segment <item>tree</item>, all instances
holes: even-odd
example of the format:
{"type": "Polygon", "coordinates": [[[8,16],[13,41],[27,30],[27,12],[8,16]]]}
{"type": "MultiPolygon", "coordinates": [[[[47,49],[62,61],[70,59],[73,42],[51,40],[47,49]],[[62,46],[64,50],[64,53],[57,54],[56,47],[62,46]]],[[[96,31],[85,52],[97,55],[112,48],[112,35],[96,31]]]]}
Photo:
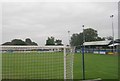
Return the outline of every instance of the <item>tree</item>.
{"type": "Polygon", "coordinates": [[[32,42],[31,45],[36,45],[37,47],[38,44],[34,42],[32,42]]]}
{"type": "Polygon", "coordinates": [[[32,42],[30,38],[26,38],[25,41],[26,44],[29,45],[37,45],[37,43],[33,42],[32,42]]]}
{"type": "Polygon", "coordinates": [[[104,36],[103,38],[99,37],[97,37],[96,41],[101,41],[105,40],[104,36]]]}
{"type": "Polygon", "coordinates": [[[58,39],[55,41],[56,45],[63,45],[62,42],[63,41],[58,39]]]}
{"type": "Polygon", "coordinates": [[[12,45],[12,43],[10,42],[6,42],[1,45],[12,45]]]}
{"type": "Polygon", "coordinates": [[[46,45],[55,45],[55,42],[54,37],[50,36],[52,37],[48,37],[48,39],[46,41],[46,45]]]}
{"type": "Polygon", "coordinates": [[[28,38],[24,41],[20,39],[14,39],[10,42],[3,43],[2,45],[37,45],[37,43],[30,41],[32,40],[28,38]]]}
{"type": "Polygon", "coordinates": [[[89,29],[83,29],[85,30],[81,33],[78,34],[78,33],[72,35],[71,40],[70,44],[71,42],[71,46],[81,46],[83,43],[83,32],[84,34],[85,38],[85,42],[96,41],[100,41],[105,39],[100,37],[99,37],[97,32],[98,31],[91,28],[87,28],[89,29]]]}
{"type": "Polygon", "coordinates": [[[32,44],[32,42],[30,38],[26,38],[25,41],[25,43],[29,45],[30,44],[32,44]]]}
{"type": "Polygon", "coordinates": [[[82,41],[81,37],[82,39],[81,33],[79,34],[75,33],[77,34],[73,34],[71,38],[70,44],[72,45],[70,46],[77,46],[81,45],[83,41],[82,41]]]}
{"type": "Polygon", "coordinates": [[[26,45],[26,43],[20,39],[13,39],[11,42],[12,45],[26,45]]]}
{"type": "Polygon", "coordinates": [[[111,36],[106,36],[108,37],[104,37],[104,39],[111,40],[113,40],[113,37],[111,36]]]}
{"type": "Polygon", "coordinates": [[[55,40],[55,38],[51,36],[52,37],[48,37],[48,39],[46,41],[46,45],[63,45],[62,42],[62,40],[58,39],[55,40]]]}
{"type": "Polygon", "coordinates": [[[87,28],[89,29],[85,29],[83,33],[84,33],[85,37],[85,41],[88,42],[92,41],[96,41],[98,36],[97,31],[91,28],[87,28]]]}

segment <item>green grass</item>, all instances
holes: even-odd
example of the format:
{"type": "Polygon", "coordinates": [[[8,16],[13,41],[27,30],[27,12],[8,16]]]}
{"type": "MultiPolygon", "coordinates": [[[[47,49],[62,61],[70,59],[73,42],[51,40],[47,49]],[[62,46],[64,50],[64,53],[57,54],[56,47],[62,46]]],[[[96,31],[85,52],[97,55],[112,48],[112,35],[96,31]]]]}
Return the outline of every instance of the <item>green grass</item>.
{"type": "Polygon", "coordinates": [[[63,54],[61,53],[26,53],[28,54],[22,53],[18,53],[16,54],[3,54],[2,57],[3,59],[2,63],[2,67],[3,79],[9,79],[7,78],[12,79],[62,79],[63,77],[63,54]]]}
{"type": "MultiPolygon", "coordinates": [[[[91,54],[85,54],[85,75],[86,79],[95,79],[99,78],[104,79],[118,79],[118,56],[109,55],[105,55],[91,54]]],[[[76,54],[74,58],[74,79],[82,79],[82,63],[81,65],[82,61],[82,57],[81,54],[76,54]]]]}
{"type": "MultiPolygon", "coordinates": [[[[30,53],[26,54],[22,53],[13,54],[9,54],[5,53],[7,54],[2,54],[2,75],[3,79],[63,79],[64,76],[63,71],[63,54],[61,53],[43,53],[45,54],[37,53],[30,53]],[[48,69],[53,68],[55,68],[51,70],[51,71],[48,69]],[[42,73],[44,73],[44,76],[41,76],[42,73]],[[50,67],[45,67],[45,66],[49,66],[50,67]],[[51,56],[52,54],[52,58],[51,56]],[[49,71],[49,75],[48,73],[49,71]],[[60,58],[62,59],[59,59],[60,58]],[[58,63],[59,62],[61,63],[58,63]],[[52,66],[53,65],[55,66],[52,66]]],[[[118,56],[108,55],[89,54],[88,54],[85,54],[85,71],[86,79],[94,79],[98,78],[105,79],[117,79],[118,77],[118,56]]],[[[81,54],[75,54],[74,57],[74,79],[82,79],[82,59],[81,54]]]]}

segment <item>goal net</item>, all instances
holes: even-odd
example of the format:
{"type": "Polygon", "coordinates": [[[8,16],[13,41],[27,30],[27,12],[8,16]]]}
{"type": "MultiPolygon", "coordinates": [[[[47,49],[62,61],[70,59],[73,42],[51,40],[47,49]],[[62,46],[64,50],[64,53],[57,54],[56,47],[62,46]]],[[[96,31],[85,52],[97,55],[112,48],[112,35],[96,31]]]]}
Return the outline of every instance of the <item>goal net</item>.
{"type": "Polygon", "coordinates": [[[71,79],[72,81],[73,77],[73,57],[74,49],[70,48],[71,47],[61,46],[46,46],[42,47],[36,46],[2,46],[2,50],[0,50],[2,53],[2,79],[71,79]]]}

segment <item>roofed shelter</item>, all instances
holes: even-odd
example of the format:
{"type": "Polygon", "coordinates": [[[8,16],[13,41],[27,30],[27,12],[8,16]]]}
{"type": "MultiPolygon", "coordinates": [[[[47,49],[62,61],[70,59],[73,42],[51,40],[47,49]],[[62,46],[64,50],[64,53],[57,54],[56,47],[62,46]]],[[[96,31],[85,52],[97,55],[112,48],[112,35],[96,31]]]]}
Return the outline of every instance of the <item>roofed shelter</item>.
{"type": "Polygon", "coordinates": [[[85,52],[94,53],[106,54],[106,52],[110,50],[109,43],[110,45],[111,40],[106,40],[104,41],[98,41],[86,42],[83,44],[85,47],[85,52]]]}

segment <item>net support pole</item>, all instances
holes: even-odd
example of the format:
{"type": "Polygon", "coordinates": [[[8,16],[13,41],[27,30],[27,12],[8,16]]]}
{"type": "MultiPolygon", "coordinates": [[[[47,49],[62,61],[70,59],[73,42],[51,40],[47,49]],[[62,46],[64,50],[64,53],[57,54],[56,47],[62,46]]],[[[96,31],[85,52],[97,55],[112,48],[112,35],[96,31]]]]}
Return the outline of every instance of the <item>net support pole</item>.
{"type": "Polygon", "coordinates": [[[71,81],[73,80],[73,53],[73,49],[71,49],[71,77],[72,75],[71,79],[72,79],[71,81]]]}
{"type": "Polygon", "coordinates": [[[66,81],[66,48],[64,46],[64,81],[66,81]]]}
{"type": "Polygon", "coordinates": [[[72,60],[72,80],[74,78],[73,75],[74,69],[73,71],[74,67],[73,69],[74,63],[74,59],[75,49],[76,47],[73,48],[72,60]]]}
{"type": "Polygon", "coordinates": [[[83,40],[82,53],[82,69],[83,73],[82,71],[83,79],[84,81],[85,79],[85,68],[84,57],[85,47],[84,42],[85,44],[85,36],[84,29],[84,25],[82,26],[83,28],[83,40]]]}
{"type": "Polygon", "coordinates": [[[70,66],[70,70],[69,71],[70,75],[69,76],[71,77],[69,78],[70,80],[71,81],[73,80],[73,61],[72,57],[73,53],[73,49],[71,48],[70,47],[70,52],[69,57],[70,61],[69,59],[70,66]]]}
{"type": "Polygon", "coordinates": [[[85,80],[85,69],[84,56],[84,45],[82,48],[82,70],[83,80],[85,80]]]}

